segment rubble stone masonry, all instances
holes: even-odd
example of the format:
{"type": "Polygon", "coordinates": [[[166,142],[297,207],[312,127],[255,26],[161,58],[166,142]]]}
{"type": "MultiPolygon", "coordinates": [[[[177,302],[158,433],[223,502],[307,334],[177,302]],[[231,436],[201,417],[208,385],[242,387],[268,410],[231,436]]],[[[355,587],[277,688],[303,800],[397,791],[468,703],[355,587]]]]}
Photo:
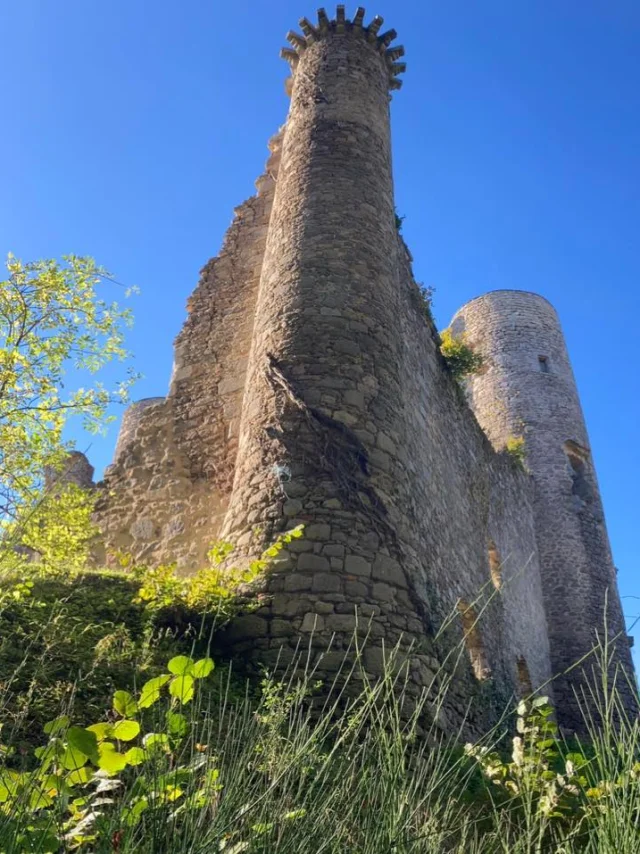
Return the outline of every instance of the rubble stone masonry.
{"type": "MultiPolygon", "coordinates": [[[[492,292],[469,302],[456,315],[451,326],[455,333],[466,335],[468,342],[484,357],[484,370],[467,381],[468,400],[485,432],[499,451],[511,436],[525,439],[526,460],[534,482],[534,510],[544,603],[549,633],[552,673],[559,674],[554,683],[560,722],[571,728],[579,716],[576,693],[580,696],[585,673],[590,676],[593,660],[588,658],[584,666],[571,669],[597,641],[597,633],[604,641],[606,624],[614,660],[632,673],[631,658],[593,460],[576,385],[556,311],[543,297],[529,292],[507,290],[492,292]]],[[[617,680],[621,691],[628,689],[624,679],[617,680]]]]}
{"type": "MultiPolygon", "coordinates": [[[[205,266],[178,339],[169,395],[135,404],[125,417],[114,462],[105,475],[97,517],[104,534],[105,557],[119,547],[150,563],[174,559],[185,572],[201,566],[212,541],[230,539],[245,558],[258,554],[278,533],[303,522],[305,535],[288,546],[267,576],[263,606],[232,623],[226,640],[238,654],[270,664],[289,661],[301,639],[310,645],[322,675],[335,673],[356,629],[369,635],[364,654],[369,672],[379,673],[386,650],[398,642],[407,652],[413,690],[438,686],[440,668],[454,679],[438,723],[450,730],[465,721],[469,732],[487,728],[508,698],[546,683],[562,660],[553,650],[564,644],[568,655],[581,655],[591,639],[590,627],[561,626],[562,574],[582,586],[578,608],[586,608],[591,622],[609,587],[616,629],[621,619],[595,482],[576,395],[566,399],[568,425],[561,430],[547,387],[536,388],[506,359],[499,369],[507,384],[542,401],[531,424],[531,476],[499,450],[512,427],[511,397],[492,381],[493,367],[470,385],[471,402],[480,424],[440,354],[438,336],[412,273],[410,255],[396,227],[391,161],[389,92],[400,88],[403,48],[393,46],[394,31],[381,32],[382,18],[366,25],[362,8],[350,20],[341,5],[332,21],[320,10],[317,24],[301,20],[302,34],[288,33],[291,105],[284,129],[270,142],[271,156],[255,196],[239,207],[220,254],[205,266]],[[570,537],[560,543],[549,538],[555,500],[564,518],[573,513],[570,537]],[[571,452],[581,457],[584,485],[572,482],[566,457],[571,452]],[[547,442],[546,432],[577,445],[570,451],[547,442]],[[504,407],[504,423],[492,415],[492,401],[504,407]],[[450,655],[457,641],[464,655],[450,655]]],[[[568,371],[558,326],[550,340],[537,302],[532,303],[531,347],[548,356],[552,371],[568,371]]],[[[457,319],[472,335],[492,366],[492,351],[507,352],[501,340],[469,304],[457,319]]],[[[572,715],[565,685],[560,682],[559,698],[572,715]]],[[[538,380],[552,387],[554,374],[538,380]]]]}

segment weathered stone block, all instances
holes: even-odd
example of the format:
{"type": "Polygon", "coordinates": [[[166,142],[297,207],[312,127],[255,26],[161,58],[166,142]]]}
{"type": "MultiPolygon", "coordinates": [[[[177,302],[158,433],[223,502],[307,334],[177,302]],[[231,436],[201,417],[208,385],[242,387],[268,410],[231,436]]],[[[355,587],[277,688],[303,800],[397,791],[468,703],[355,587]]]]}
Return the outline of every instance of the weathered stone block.
{"type": "Polygon", "coordinates": [[[138,540],[149,540],[153,538],[155,530],[153,520],[146,518],[142,518],[135,521],[130,528],[130,532],[133,537],[138,540]]]}
{"type": "Polygon", "coordinates": [[[328,615],[326,619],[326,624],[327,630],[334,632],[344,632],[353,633],[358,625],[358,621],[355,615],[341,614],[328,615]]]}
{"type": "Polygon", "coordinates": [[[299,556],[297,565],[299,570],[305,570],[321,572],[330,570],[330,563],[328,559],[320,555],[304,553],[299,556]]]}
{"type": "Polygon", "coordinates": [[[386,452],[392,456],[396,454],[397,448],[396,444],[393,441],[387,434],[382,431],[379,431],[376,438],[376,444],[381,450],[386,452]]]}
{"type": "Polygon", "coordinates": [[[313,523],[305,526],[304,531],[304,538],[311,540],[316,540],[325,541],[330,539],[331,535],[331,528],[329,524],[323,523],[313,523]]]}
{"type": "Polygon", "coordinates": [[[368,593],[367,585],[361,582],[349,579],[345,579],[345,592],[347,596],[358,598],[365,598],[368,593]]]}
{"type": "Polygon", "coordinates": [[[334,557],[343,558],[345,553],[345,548],[343,545],[335,544],[327,544],[322,547],[322,553],[330,557],[334,557]]]}
{"type": "Polygon", "coordinates": [[[312,580],[312,576],[293,573],[292,574],[286,575],[284,581],[284,590],[288,592],[302,591],[311,589],[312,580]]]}
{"type": "Polygon", "coordinates": [[[289,620],[273,619],[270,623],[270,632],[273,637],[282,637],[291,636],[295,634],[292,624],[289,620]]]}
{"type": "Polygon", "coordinates": [[[311,551],[314,549],[314,543],[306,539],[295,539],[290,543],[288,545],[288,549],[293,552],[297,552],[299,553],[311,551]]]}
{"type": "Polygon", "coordinates": [[[312,591],[317,593],[321,592],[328,593],[337,593],[341,587],[340,576],[333,574],[319,573],[313,576],[312,585],[312,591]]]}
{"type": "Polygon", "coordinates": [[[325,618],[320,614],[308,612],[308,613],[304,615],[300,630],[303,632],[315,632],[322,631],[325,627],[325,618]]]}
{"type": "Polygon", "coordinates": [[[367,577],[371,575],[372,569],[371,563],[365,559],[357,555],[348,555],[345,557],[344,568],[346,573],[367,577]]]}
{"type": "Polygon", "coordinates": [[[377,580],[384,581],[406,589],[407,583],[405,574],[399,562],[392,558],[382,554],[378,554],[375,559],[372,566],[372,577],[377,580]]]}
{"type": "Polygon", "coordinates": [[[385,602],[389,602],[393,600],[394,596],[394,589],[385,583],[375,583],[372,588],[372,596],[374,600],[385,602]]]}
{"type": "Polygon", "coordinates": [[[284,515],[290,517],[294,517],[300,513],[303,507],[303,504],[301,500],[292,498],[285,501],[283,507],[283,511],[284,515]]]}
{"type": "Polygon", "coordinates": [[[343,394],[343,399],[344,403],[359,409],[364,409],[365,402],[363,393],[356,390],[346,390],[343,394]]]}
{"type": "Polygon", "coordinates": [[[267,620],[257,615],[246,615],[235,618],[226,629],[227,637],[231,640],[249,638],[258,638],[268,635],[269,624],[267,620]]]}

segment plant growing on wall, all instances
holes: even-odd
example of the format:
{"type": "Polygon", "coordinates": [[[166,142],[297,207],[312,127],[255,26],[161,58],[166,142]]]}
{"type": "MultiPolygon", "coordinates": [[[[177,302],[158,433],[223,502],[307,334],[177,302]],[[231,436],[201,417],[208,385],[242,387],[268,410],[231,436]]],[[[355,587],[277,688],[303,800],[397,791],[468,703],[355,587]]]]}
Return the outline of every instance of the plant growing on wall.
{"type": "MultiPolygon", "coordinates": [[[[230,567],[227,562],[234,549],[233,544],[222,542],[216,543],[208,553],[209,564],[191,576],[176,575],[176,567],[172,564],[155,567],[135,566],[130,569],[132,575],[140,585],[136,602],[144,603],[151,612],[178,605],[191,609],[215,612],[219,626],[232,617],[238,608],[238,592],[243,586],[251,584],[263,575],[285,546],[303,535],[303,525],[299,525],[279,536],[258,558],[253,560],[245,567],[230,567]]],[[[127,570],[130,558],[122,557],[122,566],[127,570]]],[[[260,605],[258,600],[253,605],[260,605]]]]}
{"type": "Polygon", "coordinates": [[[440,349],[450,371],[456,380],[462,380],[467,376],[478,372],[483,366],[482,356],[474,351],[472,347],[466,342],[464,335],[455,336],[449,327],[440,333],[441,345],[440,349]]]}
{"type": "Polygon", "coordinates": [[[416,282],[417,292],[417,304],[420,312],[429,322],[433,323],[433,315],[432,311],[433,301],[433,296],[436,289],[432,286],[422,284],[424,283],[416,282]]]}
{"type": "Polygon", "coordinates": [[[522,470],[526,471],[526,449],[524,436],[512,436],[507,439],[505,450],[511,458],[522,470]]]}

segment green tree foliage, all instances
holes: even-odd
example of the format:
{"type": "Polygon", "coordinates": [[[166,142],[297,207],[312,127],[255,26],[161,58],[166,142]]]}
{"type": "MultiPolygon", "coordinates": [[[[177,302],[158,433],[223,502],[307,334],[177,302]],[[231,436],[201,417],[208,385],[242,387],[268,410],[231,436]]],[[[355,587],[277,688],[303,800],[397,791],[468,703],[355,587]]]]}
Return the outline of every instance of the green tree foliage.
{"type": "MultiPolygon", "coordinates": [[[[124,347],[124,330],[131,322],[131,312],[99,298],[99,287],[107,274],[89,258],[67,256],[60,262],[49,260],[24,263],[9,255],[7,262],[7,278],[0,283],[0,522],[1,528],[0,558],[15,557],[14,545],[27,518],[30,522],[30,538],[34,539],[36,527],[43,528],[43,520],[37,520],[45,470],[58,471],[63,483],[65,459],[70,447],[63,442],[63,431],[70,416],[80,416],[86,429],[96,431],[107,422],[107,407],[114,402],[126,402],[133,375],[109,389],[95,379],[95,375],[111,360],[126,360],[128,355],[124,347]],[[88,382],[86,387],[67,388],[69,371],[88,382]]],[[[63,509],[68,509],[75,518],[71,527],[79,528],[80,517],[88,516],[71,490],[56,508],[57,531],[61,531],[63,509]]]]}
{"type": "MultiPolygon", "coordinates": [[[[92,514],[94,507],[94,494],[71,483],[56,487],[54,495],[45,496],[20,519],[19,528],[20,544],[30,553],[37,555],[40,566],[48,572],[60,571],[67,574],[85,569],[92,540],[96,530],[92,522],[92,514]]],[[[17,562],[15,553],[3,555],[0,546],[0,569],[9,562],[13,565],[17,562]]]]}

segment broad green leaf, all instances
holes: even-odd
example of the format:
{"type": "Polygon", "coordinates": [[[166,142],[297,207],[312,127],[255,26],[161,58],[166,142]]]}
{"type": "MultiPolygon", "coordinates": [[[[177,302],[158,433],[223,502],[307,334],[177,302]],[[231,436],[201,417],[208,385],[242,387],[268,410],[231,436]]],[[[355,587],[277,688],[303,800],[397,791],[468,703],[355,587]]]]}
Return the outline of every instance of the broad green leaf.
{"type": "Polygon", "coordinates": [[[113,707],[118,713],[124,717],[135,715],[138,710],[138,705],[132,695],[126,691],[118,691],[114,693],[113,702],[113,707]]]}
{"type": "Polygon", "coordinates": [[[29,806],[30,810],[38,810],[46,808],[52,805],[53,800],[46,792],[36,789],[32,789],[29,793],[29,806]]]}
{"type": "Polygon", "coordinates": [[[574,767],[578,769],[588,764],[588,761],[584,755],[580,753],[573,752],[566,755],[566,761],[573,763],[574,767]]]}
{"type": "Polygon", "coordinates": [[[167,724],[169,733],[174,736],[181,737],[187,734],[189,728],[188,723],[184,715],[178,713],[170,712],[167,715],[167,724]]]}
{"type": "Polygon", "coordinates": [[[60,763],[65,770],[73,771],[82,768],[86,763],[88,759],[88,755],[76,748],[69,745],[60,758],[60,763]]]}
{"type": "Polygon", "coordinates": [[[127,809],[123,812],[123,820],[125,824],[130,827],[135,826],[138,822],[142,814],[148,807],[148,801],[146,797],[143,797],[136,801],[127,809]]]}
{"type": "Polygon", "coordinates": [[[132,747],[124,754],[127,764],[132,766],[136,766],[141,764],[145,761],[146,757],[145,750],[139,747],[132,747]]]}
{"type": "Polygon", "coordinates": [[[182,795],[183,791],[180,787],[173,785],[168,785],[163,792],[163,797],[166,802],[172,802],[179,799],[182,795]]]}
{"type": "Polygon", "coordinates": [[[301,809],[294,810],[286,813],[281,817],[285,820],[289,821],[296,820],[303,817],[307,815],[307,810],[303,808],[299,808],[301,809]]]}
{"type": "Polygon", "coordinates": [[[168,664],[168,668],[171,673],[177,675],[185,675],[191,672],[194,662],[190,657],[184,656],[178,656],[171,658],[168,664]]]}
{"type": "Polygon", "coordinates": [[[137,721],[129,720],[122,720],[113,725],[112,732],[113,737],[122,741],[131,741],[140,733],[140,726],[137,721]]]}
{"type": "Polygon", "coordinates": [[[275,826],[275,822],[268,822],[255,824],[250,829],[257,835],[263,835],[270,832],[275,826]]]}
{"type": "Polygon", "coordinates": [[[70,720],[68,716],[60,716],[46,723],[43,728],[44,734],[57,735],[68,727],[70,723],[70,720]]]}
{"type": "Polygon", "coordinates": [[[77,750],[89,757],[93,756],[97,753],[98,745],[96,734],[80,727],[71,727],[67,732],[67,740],[68,746],[77,750]]]}
{"type": "Polygon", "coordinates": [[[205,658],[199,660],[194,663],[190,673],[195,679],[200,679],[205,678],[214,670],[214,661],[210,658],[205,658]]]}
{"type": "Polygon", "coordinates": [[[42,788],[52,797],[58,794],[67,788],[66,786],[65,777],[61,774],[49,774],[42,780],[42,788]]]}
{"type": "Polygon", "coordinates": [[[185,675],[181,676],[176,676],[170,684],[169,689],[170,695],[178,699],[181,704],[186,704],[190,702],[194,695],[194,691],[195,681],[193,677],[189,675],[185,675]]]}
{"type": "Polygon", "coordinates": [[[139,709],[143,709],[148,708],[155,704],[160,698],[160,690],[156,691],[148,691],[141,694],[139,699],[138,704],[139,709]]]}
{"type": "Polygon", "coordinates": [[[73,771],[66,776],[66,781],[70,786],[87,784],[86,783],[93,779],[93,770],[86,766],[73,771]]]}
{"type": "Polygon", "coordinates": [[[170,682],[171,676],[167,674],[163,674],[159,676],[147,681],[142,687],[139,697],[138,704],[139,708],[147,708],[153,705],[160,697],[160,692],[163,686],[170,682]]]}
{"type": "Polygon", "coordinates": [[[116,774],[126,767],[127,761],[125,756],[117,751],[112,743],[108,742],[103,742],[99,748],[99,752],[98,767],[110,775],[116,774]]]}
{"type": "Polygon", "coordinates": [[[546,695],[534,698],[532,702],[532,707],[536,709],[549,704],[549,699],[546,695]]]}
{"type": "Polygon", "coordinates": [[[164,751],[169,751],[169,737],[164,733],[148,733],[143,739],[144,747],[149,750],[152,749],[160,749],[164,751]]]}
{"type": "Polygon", "coordinates": [[[49,744],[36,748],[34,752],[35,757],[40,760],[41,770],[46,770],[46,769],[57,755],[62,752],[63,749],[61,745],[51,741],[49,744]]]}
{"type": "Polygon", "coordinates": [[[95,734],[97,739],[99,742],[105,739],[110,737],[113,729],[113,726],[109,723],[103,722],[86,727],[87,730],[95,734]]]}

